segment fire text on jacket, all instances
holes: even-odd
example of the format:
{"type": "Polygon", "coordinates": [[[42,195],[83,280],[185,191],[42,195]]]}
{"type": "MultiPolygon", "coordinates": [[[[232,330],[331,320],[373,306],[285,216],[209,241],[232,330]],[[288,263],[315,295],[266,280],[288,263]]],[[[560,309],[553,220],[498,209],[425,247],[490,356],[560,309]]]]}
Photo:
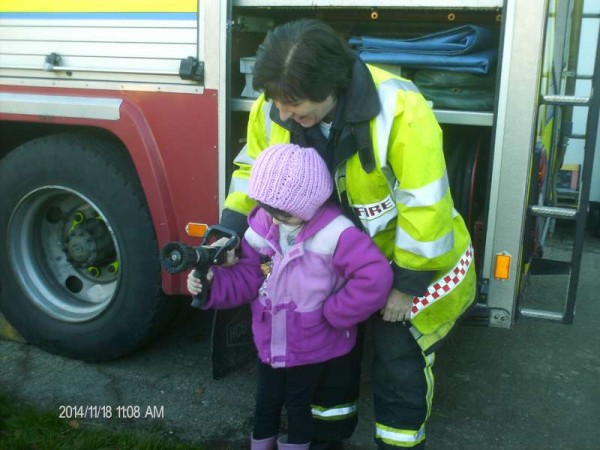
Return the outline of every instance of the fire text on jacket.
{"type": "Polygon", "coordinates": [[[357,216],[361,220],[371,220],[379,217],[385,214],[391,210],[395,209],[395,205],[393,201],[389,195],[385,199],[380,202],[367,205],[354,205],[353,208],[357,216]]]}

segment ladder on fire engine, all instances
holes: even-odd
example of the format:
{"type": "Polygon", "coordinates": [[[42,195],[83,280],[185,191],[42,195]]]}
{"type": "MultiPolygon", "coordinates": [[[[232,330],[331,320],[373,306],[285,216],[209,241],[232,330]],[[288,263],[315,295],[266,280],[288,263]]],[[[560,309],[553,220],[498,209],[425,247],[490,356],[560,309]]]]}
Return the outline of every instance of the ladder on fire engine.
{"type": "Polygon", "coordinates": [[[530,205],[528,209],[528,214],[538,217],[543,217],[554,220],[570,220],[575,222],[575,227],[570,261],[560,261],[541,258],[533,260],[530,271],[530,275],[545,275],[568,274],[568,280],[566,296],[563,311],[551,311],[539,309],[519,308],[520,316],[555,321],[567,324],[572,324],[575,313],[575,307],[586,226],[592,175],[594,152],[599,140],[598,136],[600,115],[600,35],[593,72],[590,98],[567,95],[545,95],[540,100],[540,104],[552,105],[557,108],[585,106],[588,110],[585,135],[576,137],[584,141],[584,154],[582,166],[578,198],[574,206],[530,205]]]}

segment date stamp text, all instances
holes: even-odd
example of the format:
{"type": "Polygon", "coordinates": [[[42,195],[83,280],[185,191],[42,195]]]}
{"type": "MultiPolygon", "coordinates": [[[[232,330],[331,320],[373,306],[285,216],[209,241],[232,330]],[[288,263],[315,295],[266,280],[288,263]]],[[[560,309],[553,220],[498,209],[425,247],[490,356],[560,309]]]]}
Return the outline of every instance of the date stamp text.
{"type": "Polygon", "coordinates": [[[144,406],[138,405],[59,405],[59,418],[64,419],[160,419],[165,418],[164,406],[148,405],[144,406]]]}

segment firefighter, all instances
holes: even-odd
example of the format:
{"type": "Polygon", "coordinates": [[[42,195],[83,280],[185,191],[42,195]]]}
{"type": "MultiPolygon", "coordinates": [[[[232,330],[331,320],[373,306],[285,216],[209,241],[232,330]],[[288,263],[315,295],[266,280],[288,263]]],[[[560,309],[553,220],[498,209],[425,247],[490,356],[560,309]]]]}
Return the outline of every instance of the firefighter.
{"type": "MultiPolygon", "coordinates": [[[[394,284],[384,308],[370,319],[374,345],[373,388],[375,416],[375,439],[379,449],[423,448],[426,440],[425,425],[431,409],[434,384],[432,369],[435,351],[474,300],[476,281],[470,237],[462,218],[453,207],[442,149],[442,133],[431,109],[412,83],[373,66],[364,64],[330,26],[318,20],[303,19],[281,25],[272,30],[258,49],[253,74],[253,87],[262,93],[252,106],[247,131],[247,143],[236,159],[229,193],[225,202],[221,223],[242,233],[246,226],[246,216],[254,205],[247,195],[248,180],[254,160],[268,146],[280,143],[292,143],[317,149],[333,174],[336,187],[334,197],[348,217],[369,234],[391,263],[394,273],[394,284]]],[[[360,373],[344,374],[330,366],[314,399],[313,412],[315,431],[313,448],[336,448],[334,442],[349,438],[356,424],[356,406],[360,373]]],[[[355,357],[361,358],[358,345],[355,357]]]]}

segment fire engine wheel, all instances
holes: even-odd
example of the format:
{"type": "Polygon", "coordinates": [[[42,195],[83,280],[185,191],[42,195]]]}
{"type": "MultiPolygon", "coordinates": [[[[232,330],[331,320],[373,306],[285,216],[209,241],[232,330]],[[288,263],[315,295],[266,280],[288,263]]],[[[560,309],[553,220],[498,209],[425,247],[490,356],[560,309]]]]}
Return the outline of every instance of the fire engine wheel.
{"type": "Polygon", "coordinates": [[[174,304],[162,293],[157,245],[151,220],[139,181],[125,150],[119,142],[104,135],[86,133],[69,133],[36,139],[18,147],[0,161],[0,309],[9,321],[28,342],[51,352],[88,361],[99,361],[113,359],[134,350],[158,332],[173,315],[174,304]]]}

